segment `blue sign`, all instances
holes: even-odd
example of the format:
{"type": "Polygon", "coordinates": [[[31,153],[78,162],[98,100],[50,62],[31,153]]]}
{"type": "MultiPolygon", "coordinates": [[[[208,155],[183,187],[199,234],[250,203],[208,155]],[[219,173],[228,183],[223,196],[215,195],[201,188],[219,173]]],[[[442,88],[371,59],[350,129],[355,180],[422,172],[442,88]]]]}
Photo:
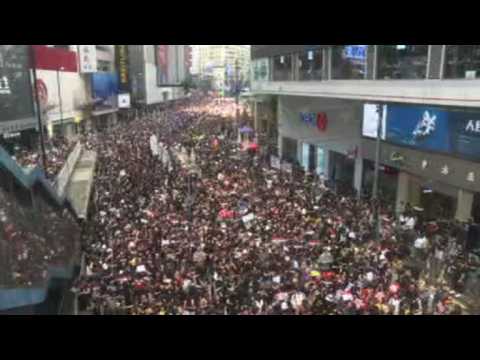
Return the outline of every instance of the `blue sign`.
{"type": "Polygon", "coordinates": [[[106,73],[98,72],[92,74],[92,88],[93,96],[97,102],[109,102],[113,98],[119,93],[119,79],[118,74],[114,73],[106,73]]]}
{"type": "Polygon", "coordinates": [[[349,59],[355,60],[359,60],[363,61],[366,60],[367,56],[367,51],[368,45],[348,45],[346,46],[345,47],[345,57],[349,59]]]}
{"type": "Polygon", "coordinates": [[[455,132],[456,136],[455,147],[455,151],[457,154],[472,158],[480,159],[480,113],[470,113],[452,112],[450,119],[455,125],[455,132]]]}
{"type": "Polygon", "coordinates": [[[302,122],[303,122],[309,125],[316,126],[317,122],[317,114],[313,113],[307,113],[303,112],[300,114],[301,118],[302,122]]]}
{"type": "Polygon", "coordinates": [[[450,153],[453,151],[452,140],[451,122],[449,120],[449,112],[428,107],[388,106],[387,113],[387,141],[400,145],[404,145],[426,150],[450,153]]]}

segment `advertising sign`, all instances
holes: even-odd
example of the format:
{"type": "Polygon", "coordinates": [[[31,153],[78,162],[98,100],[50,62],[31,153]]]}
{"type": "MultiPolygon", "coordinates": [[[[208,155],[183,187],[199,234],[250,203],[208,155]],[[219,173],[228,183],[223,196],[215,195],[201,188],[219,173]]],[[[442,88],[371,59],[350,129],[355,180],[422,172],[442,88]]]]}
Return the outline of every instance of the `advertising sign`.
{"type": "Polygon", "coordinates": [[[168,70],[169,58],[169,45],[156,45],[156,55],[157,77],[157,85],[161,86],[162,85],[167,85],[169,82],[168,70]]]}
{"type": "Polygon", "coordinates": [[[387,115],[387,141],[395,144],[415,147],[424,150],[443,152],[449,153],[453,150],[448,112],[434,108],[424,107],[388,106],[387,115]]]}
{"type": "Polygon", "coordinates": [[[122,94],[119,94],[118,97],[118,107],[121,109],[127,109],[131,107],[131,98],[130,94],[126,93],[122,94]]]}
{"type": "Polygon", "coordinates": [[[363,61],[365,61],[367,57],[367,53],[368,45],[349,45],[345,47],[345,57],[349,59],[363,61]]]}
{"type": "Polygon", "coordinates": [[[97,70],[97,66],[96,45],[79,45],[79,57],[80,73],[95,73],[97,70]]]}
{"type": "Polygon", "coordinates": [[[471,113],[452,112],[450,118],[455,125],[455,132],[456,136],[455,147],[455,151],[457,154],[471,158],[480,159],[480,113],[471,113]]]}
{"type": "Polygon", "coordinates": [[[118,94],[119,90],[119,79],[117,73],[107,73],[100,72],[92,74],[92,92],[95,102],[95,107],[107,107],[112,108],[116,107],[116,98],[118,94]]]}
{"type": "MultiPolygon", "coordinates": [[[[362,134],[365,137],[372,138],[376,139],[378,131],[379,119],[378,105],[374,104],[364,104],[364,112],[362,134]]],[[[382,133],[382,140],[386,140],[386,128],[387,108],[388,107],[384,106],[383,116],[382,133]]]]}
{"type": "Polygon", "coordinates": [[[119,74],[119,91],[122,92],[128,93],[131,91],[130,86],[129,65],[128,56],[128,45],[116,45],[116,64],[119,74]]]}
{"type": "Polygon", "coordinates": [[[28,46],[24,45],[0,45],[0,133],[7,132],[21,131],[28,128],[36,128],[36,121],[33,100],[33,93],[31,84],[28,46]]]}

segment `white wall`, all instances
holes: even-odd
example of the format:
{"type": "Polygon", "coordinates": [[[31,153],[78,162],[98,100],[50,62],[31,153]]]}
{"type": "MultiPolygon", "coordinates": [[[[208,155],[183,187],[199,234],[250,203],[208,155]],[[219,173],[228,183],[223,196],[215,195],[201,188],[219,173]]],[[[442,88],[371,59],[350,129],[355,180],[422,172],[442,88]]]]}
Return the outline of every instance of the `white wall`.
{"type": "Polygon", "coordinates": [[[360,147],[361,143],[361,125],[362,119],[361,106],[353,102],[348,101],[313,98],[291,97],[282,97],[279,98],[280,105],[279,118],[279,133],[280,137],[288,137],[315,145],[319,145],[323,148],[345,154],[356,146],[360,147]],[[316,127],[305,124],[301,119],[300,112],[315,112],[313,113],[325,112],[328,117],[328,126],[326,132],[320,132],[316,127]]]}

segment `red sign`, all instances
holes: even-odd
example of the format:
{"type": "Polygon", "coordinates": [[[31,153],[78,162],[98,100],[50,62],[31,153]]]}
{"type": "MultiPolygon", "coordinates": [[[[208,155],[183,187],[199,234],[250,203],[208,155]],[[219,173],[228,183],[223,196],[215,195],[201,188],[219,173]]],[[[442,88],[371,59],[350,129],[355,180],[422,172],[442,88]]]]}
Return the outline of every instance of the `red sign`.
{"type": "Polygon", "coordinates": [[[78,72],[77,61],[77,56],[76,52],[68,50],[57,48],[53,48],[42,45],[33,45],[33,49],[35,53],[35,59],[36,63],[35,66],[37,69],[57,71],[58,70],[68,72],[78,72]]]}
{"type": "Polygon", "coordinates": [[[328,118],[326,113],[318,113],[317,118],[317,129],[318,127],[319,131],[324,132],[327,130],[328,124],[328,118]]]}

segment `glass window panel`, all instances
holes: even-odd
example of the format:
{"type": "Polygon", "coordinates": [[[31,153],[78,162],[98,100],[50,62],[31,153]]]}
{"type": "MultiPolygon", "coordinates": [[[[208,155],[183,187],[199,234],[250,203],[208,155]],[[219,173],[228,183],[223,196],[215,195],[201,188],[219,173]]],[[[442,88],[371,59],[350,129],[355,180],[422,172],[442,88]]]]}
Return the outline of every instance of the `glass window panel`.
{"type": "Polygon", "coordinates": [[[444,78],[451,79],[477,78],[480,74],[480,45],[447,45],[445,59],[445,71],[444,78]]]}
{"type": "Polygon", "coordinates": [[[383,80],[394,79],[425,79],[426,77],[428,54],[428,45],[378,45],[377,75],[377,79],[383,80]]]}
{"type": "Polygon", "coordinates": [[[284,55],[282,56],[278,56],[274,57],[273,62],[273,81],[287,81],[292,80],[292,55],[284,55]]]}
{"type": "Polygon", "coordinates": [[[365,79],[366,75],[367,63],[368,45],[347,45],[343,46],[334,46],[332,49],[332,79],[365,79]]]}
{"type": "Polygon", "coordinates": [[[299,81],[316,80],[322,80],[323,65],[323,61],[322,50],[311,50],[303,53],[300,53],[298,57],[299,64],[299,81]]]}

